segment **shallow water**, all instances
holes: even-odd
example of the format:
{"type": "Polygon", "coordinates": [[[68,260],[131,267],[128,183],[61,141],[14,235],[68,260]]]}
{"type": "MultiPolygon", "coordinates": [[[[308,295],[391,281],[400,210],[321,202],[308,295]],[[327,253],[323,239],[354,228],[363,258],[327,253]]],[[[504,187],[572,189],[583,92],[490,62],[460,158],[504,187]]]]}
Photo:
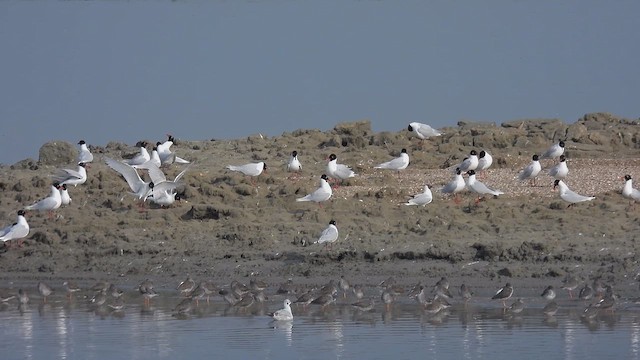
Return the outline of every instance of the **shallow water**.
{"type": "Polygon", "coordinates": [[[126,293],[124,310],[115,312],[106,306],[95,308],[82,295],[70,301],[63,296],[50,297],[46,304],[35,296],[27,306],[20,307],[14,299],[0,307],[0,347],[3,359],[42,359],[49,358],[72,359],[137,359],[160,358],[299,359],[336,358],[401,359],[419,356],[437,359],[512,359],[518,356],[545,358],[586,359],[593,358],[640,358],[640,313],[634,304],[621,302],[614,313],[601,313],[592,322],[581,319],[584,303],[566,299],[558,300],[561,310],[552,318],[542,315],[543,302],[537,299],[525,300],[527,307],[520,315],[505,314],[500,304],[487,301],[473,301],[467,305],[458,303],[438,314],[428,314],[408,298],[387,309],[381,304],[369,312],[359,312],[341,299],[335,304],[323,307],[312,305],[307,307],[293,306],[295,319],[291,322],[273,322],[265,313],[282,308],[282,297],[272,296],[266,304],[253,309],[238,309],[227,306],[218,296],[209,303],[202,302],[187,316],[175,317],[172,310],[181,299],[174,295],[166,295],[155,299],[150,306],[144,306],[138,294],[126,293]]]}

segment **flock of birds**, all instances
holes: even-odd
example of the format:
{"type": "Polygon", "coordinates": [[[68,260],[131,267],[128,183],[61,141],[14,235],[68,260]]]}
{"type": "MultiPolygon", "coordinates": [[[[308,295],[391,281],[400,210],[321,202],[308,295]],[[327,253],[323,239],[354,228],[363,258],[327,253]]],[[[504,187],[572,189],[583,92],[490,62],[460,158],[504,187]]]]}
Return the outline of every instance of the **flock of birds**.
{"type": "MultiPolygon", "coordinates": [[[[268,296],[284,297],[283,308],[266,314],[276,321],[292,321],[294,317],[292,306],[305,308],[310,305],[317,305],[324,308],[333,304],[352,307],[355,311],[368,312],[376,309],[378,298],[385,311],[390,311],[394,303],[399,302],[404,298],[416,301],[421,312],[433,315],[446,311],[456,302],[466,307],[477,296],[468,285],[463,283],[458,287],[457,294],[453,295],[449,280],[444,276],[432,286],[424,285],[420,282],[408,288],[398,284],[394,277],[390,277],[371,288],[366,288],[361,285],[353,285],[342,275],[339,280],[332,280],[319,287],[308,287],[294,284],[293,279],[288,279],[268,296]]],[[[173,292],[165,291],[162,295],[180,299],[173,309],[174,316],[189,316],[204,301],[209,305],[212,297],[219,296],[229,307],[241,314],[250,314],[265,307],[268,297],[265,293],[270,287],[263,281],[252,278],[247,286],[236,280],[219,288],[210,280],[195,281],[189,274],[186,279],[178,284],[173,292]]],[[[589,321],[593,319],[602,311],[613,312],[618,298],[611,286],[596,278],[592,283],[584,283],[577,297],[572,293],[579,288],[581,283],[574,277],[569,274],[562,283],[560,289],[568,291],[569,301],[583,301],[586,306],[580,316],[589,321]]],[[[124,311],[126,304],[124,291],[115,284],[105,281],[100,281],[84,290],[72,281],[65,281],[62,285],[67,301],[72,302],[80,293],[92,309],[108,309],[112,311],[124,311]]],[[[513,317],[526,309],[526,302],[522,297],[518,297],[507,306],[507,302],[514,297],[514,287],[508,282],[491,296],[483,299],[500,302],[504,313],[513,317]]],[[[556,301],[559,292],[552,284],[543,289],[539,297],[546,303],[541,312],[548,317],[554,317],[561,307],[556,301]]],[[[152,300],[161,294],[154,289],[154,282],[147,278],[136,287],[143,300],[143,306],[150,309],[152,300]]],[[[19,288],[17,293],[0,293],[0,304],[5,305],[17,298],[19,309],[23,309],[31,301],[26,289],[19,288]]],[[[57,290],[42,281],[37,284],[36,289],[44,304],[57,290]]]]}
{"type": "MultiPolygon", "coordinates": [[[[150,154],[147,149],[148,143],[139,142],[139,153],[131,159],[120,160],[104,157],[104,161],[110,168],[119,173],[129,186],[130,192],[139,202],[141,208],[147,200],[162,207],[169,206],[181,199],[177,189],[182,185],[180,181],[190,166],[190,162],[177,156],[171,149],[175,139],[170,134],[165,142],[157,142],[150,154]],[[175,163],[189,165],[172,180],[167,179],[161,168],[175,163]],[[147,172],[150,181],[144,181],[140,174],[140,170],[147,172]]],[[[26,211],[48,211],[51,218],[54,209],[71,204],[68,187],[75,187],[86,182],[87,178],[86,169],[93,160],[93,156],[83,139],[79,144],[78,169],[61,169],[53,176],[54,182],[51,186],[49,196],[18,211],[18,217],[15,223],[0,230],[0,240],[7,244],[16,239],[19,245],[29,233],[29,226],[25,217],[26,211]]],[[[451,181],[439,189],[442,194],[452,195],[457,204],[460,200],[458,194],[465,190],[478,194],[477,202],[484,196],[498,196],[504,193],[480,181],[476,178],[493,165],[493,157],[487,150],[477,151],[471,150],[468,157],[458,164],[451,167],[453,174],[451,181]]],[[[543,169],[540,161],[544,159],[558,159],[557,163],[548,170],[548,174],[555,179],[554,188],[558,188],[560,198],[571,205],[592,200],[596,197],[581,195],[571,190],[564,181],[569,173],[565,153],[565,143],[560,141],[551,146],[541,155],[536,154],[532,156],[532,161],[518,173],[517,180],[528,181],[533,185],[543,169]]],[[[330,154],[325,173],[320,176],[318,189],[295,200],[299,202],[315,202],[321,206],[334,195],[330,180],[337,184],[358,175],[347,165],[338,163],[337,154],[330,154]]],[[[241,173],[253,180],[267,170],[267,164],[262,162],[239,165],[227,165],[227,169],[241,173]]],[[[410,159],[406,149],[402,149],[399,156],[374,167],[376,169],[386,169],[400,172],[408,167],[410,159]]],[[[442,136],[441,132],[425,124],[413,122],[408,125],[408,131],[423,141],[431,137],[442,136]]],[[[315,243],[323,244],[328,247],[337,240],[339,235],[335,219],[331,221],[315,243]]],[[[425,206],[433,202],[433,194],[428,184],[422,192],[411,197],[405,204],[409,206],[425,206]]],[[[626,174],[622,195],[634,202],[640,201],[640,191],[633,188],[631,176],[626,174]]],[[[287,171],[296,174],[303,170],[297,151],[293,151],[287,164],[287,171]]]]}
{"type": "MultiPolygon", "coordinates": [[[[181,186],[181,179],[189,168],[190,162],[177,156],[170,149],[175,139],[170,134],[167,141],[156,143],[150,155],[147,142],[140,142],[138,155],[130,159],[120,160],[104,157],[105,163],[125,180],[134,196],[139,200],[141,206],[148,200],[162,206],[168,206],[181,199],[177,189],[181,186]],[[172,180],[168,180],[161,167],[176,163],[188,166],[172,180]],[[150,181],[144,181],[139,171],[147,172],[150,181]]],[[[47,211],[52,217],[52,212],[61,206],[71,204],[68,188],[84,184],[87,180],[87,168],[94,158],[83,139],[79,144],[78,169],[61,169],[54,175],[49,196],[18,211],[18,220],[0,231],[0,238],[7,246],[11,240],[18,240],[18,246],[29,233],[29,226],[25,218],[26,211],[47,211]]],[[[458,194],[467,189],[481,196],[498,196],[504,194],[479,180],[475,177],[490,168],[493,162],[491,154],[486,150],[478,152],[471,150],[468,157],[452,168],[453,174],[451,181],[440,189],[441,193],[454,196],[454,200],[458,203],[458,194]]],[[[565,144],[560,140],[540,156],[533,155],[532,160],[516,177],[520,180],[535,183],[536,177],[542,172],[541,159],[559,159],[556,165],[548,169],[548,174],[555,178],[554,187],[559,189],[560,198],[572,205],[581,202],[593,200],[593,196],[586,196],[575,193],[563,181],[569,173],[564,152],[565,144]]],[[[337,154],[330,154],[325,174],[320,175],[319,186],[315,191],[295,200],[299,202],[314,202],[320,205],[331,198],[333,194],[330,178],[336,185],[357,175],[348,165],[338,163],[337,154]]],[[[436,287],[436,297],[429,299],[423,293],[424,287],[411,292],[425,308],[446,308],[450,296],[445,294],[448,286],[436,287]]],[[[244,302],[259,301],[259,296],[254,293],[256,285],[245,292],[232,285],[223,297],[233,306],[241,306],[244,302]],[[246,293],[251,293],[251,300],[243,300],[246,293]]],[[[240,165],[229,165],[226,169],[239,172],[253,179],[268,169],[265,161],[240,165]]],[[[399,156],[374,167],[400,172],[408,167],[410,159],[406,149],[402,149],[399,156]]],[[[182,294],[189,294],[188,299],[196,302],[204,296],[208,298],[212,291],[206,283],[197,284],[188,278],[185,282],[193,286],[182,294]]],[[[443,134],[428,125],[414,122],[407,129],[422,141],[443,134]]],[[[339,237],[336,221],[332,220],[315,242],[329,248],[339,237]]],[[[415,195],[404,204],[408,206],[425,206],[433,202],[433,195],[429,186],[425,184],[423,192],[415,195]]],[[[640,191],[633,188],[631,176],[626,174],[622,195],[635,202],[640,201],[640,191]]],[[[327,305],[333,301],[337,284],[332,284],[330,293],[323,293],[307,302],[327,305]],[[326,295],[322,301],[321,295],[326,295]]],[[[297,151],[293,151],[287,165],[287,171],[296,173],[303,170],[297,151]]],[[[394,292],[392,284],[385,284],[381,297],[384,304],[390,304],[400,293],[394,292]]],[[[144,283],[138,288],[147,302],[157,294],[150,283],[144,283]]],[[[513,290],[508,283],[492,298],[505,301],[511,297],[513,290]]],[[[274,313],[274,318],[292,318],[289,299],[284,301],[284,308],[274,313]]],[[[117,294],[104,287],[92,301],[97,304],[103,302],[100,297],[117,294]]],[[[367,310],[373,307],[373,301],[353,306],[367,310]]],[[[460,291],[461,298],[468,299],[472,293],[463,287],[460,291]]],[[[46,300],[48,290],[45,285],[38,285],[40,293],[46,300]]],[[[68,293],[74,293],[71,285],[67,283],[68,293]]],[[[182,307],[189,309],[191,302],[186,302],[182,307]]],[[[606,306],[598,302],[597,308],[606,306]]],[[[293,303],[304,303],[299,299],[293,303]]],[[[605,295],[601,299],[612,298],[605,295]]],[[[19,300],[24,295],[18,294],[19,300]]]]}

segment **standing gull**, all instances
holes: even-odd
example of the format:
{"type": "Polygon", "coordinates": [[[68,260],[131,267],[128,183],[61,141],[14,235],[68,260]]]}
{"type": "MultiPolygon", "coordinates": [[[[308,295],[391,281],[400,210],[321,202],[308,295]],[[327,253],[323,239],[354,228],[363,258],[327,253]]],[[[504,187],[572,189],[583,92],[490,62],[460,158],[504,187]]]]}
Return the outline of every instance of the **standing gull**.
{"type": "Polygon", "coordinates": [[[559,163],[555,165],[549,170],[548,174],[555,179],[561,180],[567,177],[569,170],[566,163],[566,159],[565,155],[561,155],[559,161],[559,163]]]}
{"type": "Polygon", "coordinates": [[[465,158],[456,168],[457,171],[458,167],[462,173],[466,172],[470,170],[475,170],[477,167],[479,162],[478,158],[477,153],[475,150],[471,150],[470,153],[469,157],[465,158]]]}
{"type": "Polygon", "coordinates": [[[335,220],[331,220],[327,228],[323,231],[318,239],[315,243],[321,244],[325,244],[325,249],[328,245],[329,249],[333,243],[337,240],[339,235],[335,220]]]}
{"type": "Polygon", "coordinates": [[[558,143],[554,144],[550,147],[547,150],[541,157],[541,159],[552,159],[560,157],[564,152],[565,148],[565,145],[564,141],[559,141],[558,143]]]}
{"type": "Polygon", "coordinates": [[[411,132],[421,140],[421,147],[425,139],[432,137],[441,136],[443,133],[435,129],[429,125],[417,122],[413,122],[408,125],[407,130],[411,132]]]}
{"type": "Polygon", "coordinates": [[[0,240],[6,243],[13,240],[18,240],[18,245],[20,245],[22,239],[26,237],[29,233],[30,229],[25,217],[24,218],[25,212],[24,210],[19,210],[16,222],[0,230],[0,240]]]}
{"type": "Polygon", "coordinates": [[[80,149],[78,157],[78,164],[81,163],[89,163],[93,161],[93,155],[88,148],[85,141],[81,139],[78,143],[79,146],[80,144],[80,149]]]}
{"type": "Polygon", "coordinates": [[[492,157],[489,153],[484,150],[481,150],[478,156],[478,164],[475,170],[478,174],[482,171],[486,170],[491,166],[493,162],[493,158],[492,157]]]}
{"type": "Polygon", "coordinates": [[[640,191],[634,188],[633,189],[632,179],[631,175],[626,175],[624,176],[625,184],[622,190],[622,195],[626,198],[630,199],[633,203],[640,201],[640,191]]]}
{"type": "Polygon", "coordinates": [[[519,173],[518,178],[520,181],[524,181],[529,180],[534,187],[535,185],[535,179],[541,171],[541,165],[539,161],[539,155],[532,155],[532,161],[519,173]]]}
{"type": "Polygon", "coordinates": [[[343,164],[337,164],[337,156],[334,154],[330,154],[329,159],[326,170],[329,177],[333,178],[336,182],[344,180],[356,176],[355,172],[349,167],[343,164]]]}
{"type": "Polygon", "coordinates": [[[131,194],[133,195],[143,202],[144,202],[149,194],[151,188],[149,182],[144,182],[141,178],[136,169],[129,165],[125,163],[106,157],[104,159],[107,165],[112,169],[121,174],[129,186],[132,191],[131,194]]]}
{"type": "Polygon", "coordinates": [[[257,163],[251,163],[237,166],[235,165],[228,165],[226,168],[232,171],[240,172],[247,176],[251,178],[253,184],[253,178],[259,176],[262,172],[267,170],[267,164],[264,162],[259,162],[257,163]]]}
{"type": "Polygon", "coordinates": [[[302,166],[298,158],[298,152],[294,150],[291,154],[289,161],[287,165],[287,171],[289,172],[298,173],[302,170],[302,166]]]}
{"type": "Polygon", "coordinates": [[[453,179],[446,185],[440,191],[445,194],[454,194],[454,201],[459,204],[460,200],[458,197],[458,193],[462,191],[466,187],[465,181],[463,177],[459,168],[457,168],[453,179]]]}

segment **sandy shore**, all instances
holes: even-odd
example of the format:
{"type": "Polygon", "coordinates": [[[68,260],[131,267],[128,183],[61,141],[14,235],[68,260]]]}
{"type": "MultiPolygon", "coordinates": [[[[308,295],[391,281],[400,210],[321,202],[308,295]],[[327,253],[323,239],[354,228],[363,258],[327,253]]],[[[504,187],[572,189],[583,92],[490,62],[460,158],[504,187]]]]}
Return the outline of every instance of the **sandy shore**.
{"type": "MultiPolygon", "coordinates": [[[[56,211],[54,220],[41,213],[28,214],[31,231],[22,248],[0,252],[0,279],[5,282],[30,282],[45,278],[56,283],[69,278],[88,284],[101,278],[132,287],[147,276],[169,288],[189,274],[198,279],[212,279],[218,284],[260,278],[275,288],[288,277],[301,284],[321,284],[344,275],[353,282],[373,286],[391,275],[406,286],[420,281],[430,285],[445,275],[457,283],[471,283],[489,293],[508,280],[532,294],[551,284],[559,287],[568,273],[585,282],[601,277],[625,297],[637,296],[638,257],[636,235],[640,227],[639,212],[620,193],[625,173],[640,179],[636,124],[606,115],[588,116],[569,126],[558,121],[526,121],[507,124],[465,124],[445,129],[445,135],[422,143],[403,132],[373,133],[366,122],[339,124],[333,131],[299,130],[273,138],[254,136],[236,140],[178,141],[172,149],[180,156],[195,162],[184,177],[183,201],[167,209],[150,206],[139,212],[121,177],[101,161],[102,155],[119,159],[136,152],[135,147],[113,142],[104,147],[91,146],[96,157],[86,183],[70,190],[72,205],[56,211]],[[565,139],[570,172],[566,182],[575,191],[597,199],[568,208],[552,189],[552,180],[544,169],[535,187],[513,179],[535,153],[540,153],[559,138],[565,139]],[[473,149],[490,151],[495,163],[481,180],[506,194],[475,203],[475,195],[465,192],[460,204],[436,191],[452,177],[450,168],[473,149]],[[315,189],[329,153],[337,153],[339,162],[351,165],[359,175],[335,189],[332,199],[322,206],[294,201],[315,189]],[[266,160],[269,170],[254,183],[241,175],[224,169],[226,165],[266,160]],[[412,164],[400,173],[373,169],[374,165],[398,156],[401,148],[408,148],[412,164]],[[341,237],[330,251],[312,243],[332,218],[337,222],[341,237]],[[401,205],[410,195],[420,192],[425,183],[434,188],[434,202],[419,208],[401,205]],[[295,180],[284,170],[290,151],[298,150],[304,171],[295,180]]],[[[6,225],[15,220],[15,211],[49,194],[50,175],[59,167],[75,167],[68,163],[58,163],[30,160],[1,168],[0,218],[6,225]]],[[[170,178],[183,169],[177,164],[165,170],[170,178]]],[[[556,162],[546,159],[542,164],[547,168],[556,162]]]]}

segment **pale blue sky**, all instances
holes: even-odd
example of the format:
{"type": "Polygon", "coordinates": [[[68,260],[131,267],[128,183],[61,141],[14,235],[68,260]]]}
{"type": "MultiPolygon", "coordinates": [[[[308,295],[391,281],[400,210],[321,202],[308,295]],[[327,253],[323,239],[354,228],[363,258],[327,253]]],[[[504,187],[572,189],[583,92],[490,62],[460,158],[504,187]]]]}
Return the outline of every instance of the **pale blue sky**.
{"type": "Polygon", "coordinates": [[[499,122],[524,118],[559,118],[570,123],[588,112],[604,111],[630,118],[639,118],[640,50],[640,1],[414,1],[392,0],[255,1],[236,0],[230,1],[0,1],[0,163],[7,164],[36,155],[40,146],[49,140],[85,141],[101,146],[112,140],[133,144],[140,139],[163,140],[166,132],[187,140],[236,138],[259,132],[271,136],[301,128],[330,129],[339,122],[370,118],[374,131],[404,129],[409,122],[419,121],[438,127],[455,125],[460,119],[499,122]]]}

